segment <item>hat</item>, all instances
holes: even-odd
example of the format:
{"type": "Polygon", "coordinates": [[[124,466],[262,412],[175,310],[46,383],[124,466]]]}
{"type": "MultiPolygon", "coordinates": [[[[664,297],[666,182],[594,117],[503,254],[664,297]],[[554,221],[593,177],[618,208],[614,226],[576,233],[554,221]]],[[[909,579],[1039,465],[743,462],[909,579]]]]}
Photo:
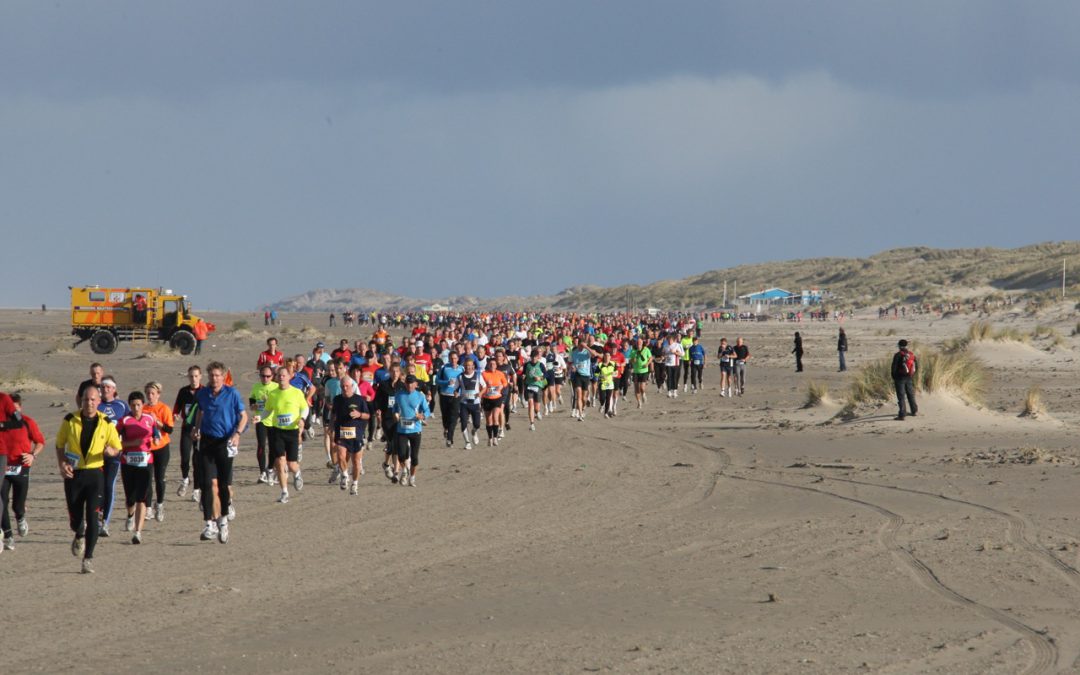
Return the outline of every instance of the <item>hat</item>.
{"type": "Polygon", "coordinates": [[[902,339],[898,341],[898,347],[902,348],[906,348],[908,345],[908,343],[906,339],[902,339]]]}
{"type": "Polygon", "coordinates": [[[324,348],[325,346],[325,344],[321,341],[320,341],[316,343],[315,347],[318,348],[324,348]]]}
{"type": "Polygon", "coordinates": [[[406,383],[417,383],[418,379],[413,375],[408,375],[405,379],[406,383]]]}

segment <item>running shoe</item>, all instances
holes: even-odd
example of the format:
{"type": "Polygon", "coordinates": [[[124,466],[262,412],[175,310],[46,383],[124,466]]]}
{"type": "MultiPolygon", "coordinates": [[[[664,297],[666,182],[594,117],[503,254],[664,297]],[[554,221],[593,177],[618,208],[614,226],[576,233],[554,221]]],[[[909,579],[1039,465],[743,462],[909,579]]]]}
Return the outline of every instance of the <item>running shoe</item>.
{"type": "Polygon", "coordinates": [[[125,521],[124,531],[132,531],[134,528],[134,520],[135,522],[134,516],[128,516],[125,521]]]}
{"type": "Polygon", "coordinates": [[[416,487],[416,477],[415,475],[410,475],[408,483],[410,488],[411,487],[416,487]]]}
{"type": "Polygon", "coordinates": [[[480,441],[480,438],[477,430],[474,429],[473,434],[473,443],[474,445],[478,445],[480,441]]]}
{"type": "Polygon", "coordinates": [[[505,434],[506,430],[510,429],[510,426],[508,422],[504,427],[500,427],[498,435],[498,438],[501,439],[505,437],[505,434]]]}
{"type": "Polygon", "coordinates": [[[494,446],[498,446],[499,442],[499,437],[497,436],[491,440],[494,446]]]}
{"type": "Polygon", "coordinates": [[[298,446],[298,457],[297,461],[302,463],[303,459],[303,443],[299,443],[298,446]]]}
{"type": "Polygon", "coordinates": [[[131,543],[134,545],[139,545],[142,541],[141,532],[135,531],[132,538],[131,543]]]}
{"type": "Polygon", "coordinates": [[[302,476],[299,472],[295,474],[293,484],[294,482],[294,487],[298,492],[302,490],[304,485],[304,481],[302,476]]]}
{"type": "Polygon", "coordinates": [[[720,393],[721,397],[726,397],[727,395],[725,391],[726,390],[721,389],[720,393]]]}
{"type": "Polygon", "coordinates": [[[108,538],[110,535],[109,531],[108,524],[103,523],[100,527],[99,533],[99,537],[104,537],[108,538]]]}
{"type": "Polygon", "coordinates": [[[332,465],[332,470],[329,477],[328,484],[332,484],[337,481],[340,475],[340,471],[337,466],[332,465]]]}
{"type": "Polygon", "coordinates": [[[0,547],[4,550],[14,550],[14,536],[4,538],[2,547],[0,547]]]}
{"type": "Polygon", "coordinates": [[[345,490],[348,486],[349,479],[347,473],[342,472],[340,477],[339,486],[341,490],[345,490]]]}
{"type": "Polygon", "coordinates": [[[201,502],[201,489],[196,488],[192,490],[191,502],[201,502]]]}
{"type": "Polygon", "coordinates": [[[535,423],[530,423],[529,428],[530,431],[535,431],[535,423]]]}
{"type": "Polygon", "coordinates": [[[269,484],[269,476],[267,471],[261,471],[259,477],[257,481],[258,483],[269,484]]]}
{"type": "Polygon", "coordinates": [[[399,482],[399,474],[396,472],[394,472],[391,477],[390,479],[392,483],[396,483],[395,484],[399,482]]]}
{"type": "Polygon", "coordinates": [[[79,536],[75,536],[72,541],[71,550],[73,556],[77,557],[81,557],[85,550],[85,539],[79,536]]]}
{"type": "Polygon", "coordinates": [[[384,464],[383,467],[385,475],[387,479],[393,479],[394,472],[392,468],[388,464],[384,464]]]}
{"type": "Polygon", "coordinates": [[[274,486],[278,484],[278,480],[275,472],[271,471],[268,471],[268,485],[274,486]]]}
{"type": "Polygon", "coordinates": [[[571,417],[573,418],[577,418],[579,417],[579,413],[577,409],[572,407],[571,412],[571,417]]]}
{"type": "Polygon", "coordinates": [[[352,481],[349,492],[349,494],[354,496],[358,494],[358,485],[359,481],[352,481]]]}
{"type": "Polygon", "coordinates": [[[408,487],[409,481],[410,476],[406,473],[403,472],[399,480],[399,485],[403,487],[408,487]]]}
{"type": "Polygon", "coordinates": [[[543,416],[541,413],[542,412],[537,411],[536,415],[536,419],[538,420],[542,420],[543,416]]]}
{"type": "Polygon", "coordinates": [[[474,447],[472,443],[467,441],[465,444],[464,449],[466,450],[470,450],[474,447]]]}
{"type": "Polygon", "coordinates": [[[216,536],[217,532],[217,526],[211,522],[206,524],[206,525],[200,536],[200,540],[205,541],[210,541],[216,536]]]}
{"type": "Polygon", "coordinates": [[[18,533],[20,537],[26,536],[28,533],[28,523],[26,519],[22,518],[23,519],[18,519],[17,524],[18,533]]]}
{"type": "Polygon", "coordinates": [[[189,478],[182,478],[179,485],[177,489],[177,496],[182,497],[186,494],[189,483],[189,478]]]}
{"type": "Polygon", "coordinates": [[[448,437],[445,441],[445,444],[447,448],[448,448],[452,447],[453,443],[452,442],[448,437]]]}
{"type": "Polygon", "coordinates": [[[326,462],[326,468],[331,469],[335,468],[335,466],[332,460],[328,458],[326,462]]]}
{"type": "Polygon", "coordinates": [[[158,503],[155,505],[154,518],[157,522],[163,522],[165,518],[164,507],[164,503],[158,503]]]}
{"type": "Polygon", "coordinates": [[[218,529],[218,541],[223,544],[228,543],[229,537],[229,527],[227,519],[222,519],[218,529]]]}
{"type": "Polygon", "coordinates": [[[91,559],[83,558],[81,565],[81,574],[90,574],[94,573],[94,571],[91,559]]]}
{"type": "Polygon", "coordinates": [[[282,492],[278,500],[277,501],[278,503],[285,504],[289,502],[289,494],[286,492],[282,492]]]}
{"type": "Polygon", "coordinates": [[[226,517],[227,521],[233,521],[236,517],[236,511],[234,506],[231,502],[228,508],[226,517]]]}

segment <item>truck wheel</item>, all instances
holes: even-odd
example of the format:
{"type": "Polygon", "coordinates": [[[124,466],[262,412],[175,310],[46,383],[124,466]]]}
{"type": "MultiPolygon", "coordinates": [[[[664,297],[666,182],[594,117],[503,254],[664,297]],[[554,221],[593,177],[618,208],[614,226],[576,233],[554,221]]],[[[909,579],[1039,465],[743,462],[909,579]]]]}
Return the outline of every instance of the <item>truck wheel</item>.
{"type": "Polygon", "coordinates": [[[90,345],[93,352],[97,354],[110,354],[116,351],[118,343],[116,336],[112,332],[105,330],[97,330],[92,335],[90,339],[90,345]]]}
{"type": "Polygon", "coordinates": [[[169,346],[184,355],[190,355],[194,350],[196,345],[196,341],[193,334],[185,330],[179,330],[173,334],[169,341],[169,346]]]}

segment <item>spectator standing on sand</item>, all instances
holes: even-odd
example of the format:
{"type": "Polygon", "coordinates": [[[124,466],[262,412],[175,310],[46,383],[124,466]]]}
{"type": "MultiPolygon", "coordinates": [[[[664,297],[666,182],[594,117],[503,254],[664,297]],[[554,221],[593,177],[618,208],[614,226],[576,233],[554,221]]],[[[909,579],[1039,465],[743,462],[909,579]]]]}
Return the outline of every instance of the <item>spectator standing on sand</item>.
{"type": "Polygon", "coordinates": [[[794,346],[792,352],[795,356],[796,360],[796,372],[803,372],[803,367],[802,358],[804,353],[803,344],[800,332],[796,331],[794,335],[794,346]]]}
{"type": "Polygon", "coordinates": [[[906,399],[911,416],[916,416],[918,408],[915,397],[914,377],[917,371],[917,360],[913,352],[908,350],[908,342],[902,338],[898,343],[898,351],[894,355],[891,366],[891,372],[898,400],[899,411],[896,420],[904,420],[906,416],[905,403],[906,399]]]}
{"type": "Polygon", "coordinates": [[[848,348],[848,343],[845,331],[842,327],[839,330],[837,347],[839,362],[839,371],[842,372],[847,371],[845,355],[848,348]]]}

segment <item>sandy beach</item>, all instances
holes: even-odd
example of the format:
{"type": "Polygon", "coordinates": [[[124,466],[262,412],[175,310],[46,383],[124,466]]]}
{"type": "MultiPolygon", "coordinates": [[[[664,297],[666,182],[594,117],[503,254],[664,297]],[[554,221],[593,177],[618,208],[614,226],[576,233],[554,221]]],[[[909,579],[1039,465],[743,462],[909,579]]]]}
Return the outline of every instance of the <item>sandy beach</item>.
{"type": "Polygon", "coordinates": [[[219,327],[197,359],[130,342],[104,359],[71,344],[66,311],[0,310],[0,381],[7,390],[24,389],[24,407],[46,434],[46,451],[33,474],[28,510],[30,534],[0,556],[0,604],[9,651],[0,660],[2,672],[331,672],[1048,673],[1080,669],[1080,522],[1075,497],[1080,451],[1075,441],[1080,412],[1075,309],[1069,302],[1036,317],[1000,311],[989,321],[1029,333],[1038,324],[1053,325],[1063,339],[973,343],[992,377],[984,403],[975,407],[947,394],[921,395],[919,417],[897,423],[894,403],[838,419],[845,392],[860,365],[890,355],[901,336],[926,348],[965,334],[973,315],[880,320],[867,314],[847,322],[849,372],[837,373],[836,322],[707,324],[702,340],[712,358],[720,337],[745,337],[752,354],[745,397],[721,398],[715,365],[706,370],[704,391],[670,400],[651,391],[645,410],[624,403],[617,419],[573,420],[565,408],[529,432],[520,415],[500,448],[444,449],[436,421],[425,431],[418,489],[402,490],[380,476],[380,455],[369,451],[359,497],[329,485],[318,442],[305,446],[305,487],[287,506],[275,503],[276,489],[258,484],[252,433],[245,434],[235,477],[237,516],[228,545],[200,542],[198,506],[173,496],[180,465],[173,451],[166,522],[148,524],[143,545],[131,546],[116,515],[111,538],[99,541],[93,576],[82,576],[72,555],[61,483],[52,454],[56,431],[92,361],[102,361],[124,395],[153,379],[165,383],[164,401],[171,405],[188,364],[224,360],[246,398],[266,335],[279,335],[284,353],[310,352],[315,340],[368,337],[361,329],[326,329],[324,314],[287,314],[272,334],[252,315],[208,314],[219,327]],[[1035,418],[1020,417],[1025,392],[1040,385],[1047,412],[1035,418]],[[795,329],[804,335],[806,372],[795,374],[790,344],[795,329]],[[804,408],[809,381],[829,387],[825,404],[804,408]],[[252,330],[230,331],[237,320],[248,320],[252,330]]]}

